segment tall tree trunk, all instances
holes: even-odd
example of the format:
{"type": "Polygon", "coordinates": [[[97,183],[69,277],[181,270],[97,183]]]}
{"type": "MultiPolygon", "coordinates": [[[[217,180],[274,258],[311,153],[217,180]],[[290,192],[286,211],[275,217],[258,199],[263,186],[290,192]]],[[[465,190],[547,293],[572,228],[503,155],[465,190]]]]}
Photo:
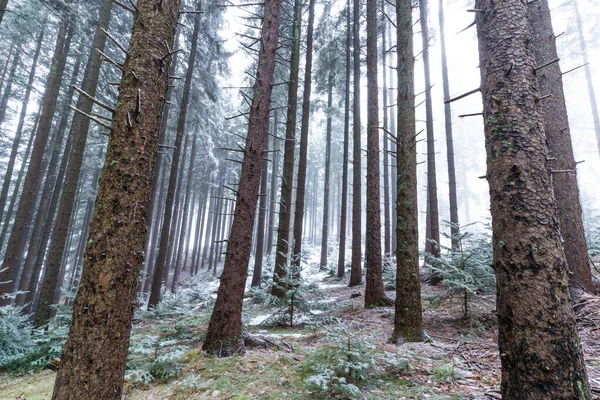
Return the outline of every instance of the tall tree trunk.
{"type": "MultiPolygon", "coordinates": [[[[460,235],[458,212],[456,176],[455,169],[454,151],[451,107],[450,103],[445,103],[444,108],[448,173],[450,218],[451,243],[453,248],[457,249],[459,244],[458,239],[460,235]]],[[[444,0],[439,0],[439,17],[440,35],[441,59],[443,95],[445,100],[450,100],[450,95],[449,82],[447,61],[446,48],[444,9],[444,0]]]]}
{"type": "MultiPolygon", "coordinates": [[[[167,153],[159,154],[159,156],[157,160],[153,177],[149,216],[150,226],[146,236],[146,256],[145,261],[146,265],[146,269],[154,269],[155,247],[153,244],[156,240],[156,236],[160,230],[157,230],[156,225],[161,223],[164,212],[164,203],[163,188],[165,180],[161,180],[161,176],[164,176],[164,169],[168,172],[167,163],[164,156],[167,153]],[[150,261],[152,263],[150,268],[150,261]]],[[[161,125],[159,135],[160,146],[165,147],[169,145],[168,124],[174,87],[170,86],[167,92],[162,112],[161,125]]],[[[170,70],[170,75],[176,75],[179,58],[179,52],[173,55],[170,70]]],[[[178,25],[176,30],[175,45],[177,48],[181,32],[181,25],[178,25]]]]}
{"type": "MultiPolygon", "coordinates": [[[[389,255],[391,250],[390,245],[390,198],[389,175],[389,155],[388,136],[389,132],[388,117],[388,99],[387,64],[387,43],[386,39],[387,23],[382,13],[382,19],[381,23],[382,35],[382,58],[383,92],[383,173],[384,207],[384,254],[389,255]]],[[[381,4],[382,10],[385,10],[385,0],[381,0],[381,4]]]]}
{"type": "MultiPolygon", "coordinates": [[[[2,216],[5,208],[15,163],[21,139],[31,93],[36,74],[39,57],[45,34],[45,22],[38,36],[29,75],[21,105],[21,109],[9,158],[6,168],[2,189],[0,193],[0,221],[3,221],[2,216]]],[[[7,214],[5,223],[8,223],[9,216],[7,214]]],[[[0,243],[0,248],[2,247],[2,243],[0,243]]]]}
{"type": "MultiPolygon", "coordinates": [[[[557,205],[561,234],[564,241],[565,254],[569,268],[572,274],[569,281],[570,286],[578,286],[593,294],[594,290],[582,218],[582,211],[579,199],[579,192],[576,167],[571,140],[568,117],[563,88],[562,74],[559,64],[556,62],[537,71],[539,87],[539,94],[552,96],[541,102],[543,112],[545,132],[552,159],[550,163],[553,170],[567,172],[557,172],[552,175],[552,182],[557,205]]],[[[547,0],[542,0],[529,6],[530,21],[533,35],[537,37],[532,43],[534,49],[537,66],[558,58],[552,25],[550,9],[547,0]]]]}
{"type": "Polygon", "coordinates": [[[272,141],[273,159],[271,171],[270,196],[269,207],[269,216],[267,229],[268,229],[266,250],[267,254],[271,254],[273,249],[273,240],[275,229],[275,223],[277,204],[277,190],[278,192],[277,184],[279,172],[279,157],[278,128],[279,122],[277,109],[273,113],[273,137],[272,141]]]}
{"type": "MultiPolygon", "coordinates": [[[[69,48],[74,31],[74,27],[68,21],[62,21],[60,26],[49,74],[46,85],[39,123],[35,138],[30,161],[24,183],[23,190],[16,213],[14,225],[8,240],[8,244],[3,262],[0,268],[0,282],[7,282],[0,285],[0,294],[12,293],[17,286],[17,280],[25,250],[37,199],[43,179],[43,162],[59,92],[66,63],[69,48]]],[[[0,300],[0,304],[7,304],[7,298],[0,300]]]]}
{"type": "Polygon", "coordinates": [[[350,84],[351,62],[350,45],[351,41],[350,8],[350,0],[347,0],[346,9],[346,31],[345,72],[345,91],[344,108],[345,106],[344,119],[343,163],[342,182],[340,225],[339,248],[338,259],[337,278],[343,278],[345,274],[346,233],[347,229],[348,189],[348,179],[349,149],[350,113],[350,84]]]}
{"type": "Polygon", "coordinates": [[[191,200],[191,190],[193,186],[194,171],[196,158],[197,134],[194,134],[191,151],[190,162],[187,178],[187,185],[185,193],[182,222],[182,227],[180,235],[179,246],[176,259],[173,278],[171,288],[171,292],[174,293],[179,279],[180,272],[183,268],[182,265],[187,261],[187,257],[183,257],[184,253],[184,249],[189,230],[188,229],[189,210],[188,203],[193,204],[191,200]]]}
{"type": "Polygon", "coordinates": [[[382,274],[381,224],[380,205],[380,181],[379,134],[380,130],[379,123],[379,93],[378,80],[377,21],[377,0],[367,0],[367,118],[367,194],[366,205],[367,209],[366,238],[366,262],[367,266],[365,296],[365,307],[374,307],[392,304],[385,296],[382,274]]]}
{"type": "Polygon", "coordinates": [[[567,265],[563,250],[548,162],[548,151],[535,69],[535,56],[531,44],[534,34],[529,24],[529,6],[519,0],[508,0],[493,2],[478,0],[475,7],[481,11],[476,16],[480,55],[481,89],[483,99],[487,157],[487,174],[490,190],[493,237],[493,264],[497,281],[498,338],[502,369],[502,397],[506,399],[591,399],[583,356],[568,292],[567,265]]]}
{"type": "Polygon", "coordinates": [[[279,286],[283,285],[280,279],[286,275],[286,267],[289,263],[291,221],[293,198],[294,167],[297,115],[298,91],[298,84],[300,56],[302,0],[294,0],[294,15],[292,49],[290,63],[290,75],[288,93],[288,100],[283,167],[279,213],[278,231],[272,294],[280,298],[284,296],[283,290],[279,286]]]}
{"type": "MultiPolygon", "coordinates": [[[[397,223],[397,209],[396,205],[397,199],[397,190],[398,186],[397,181],[397,146],[395,140],[391,140],[390,143],[391,177],[391,205],[392,210],[391,215],[391,221],[393,221],[391,228],[391,252],[396,255],[397,241],[396,229],[397,223]]],[[[389,111],[390,132],[394,135],[397,135],[396,126],[396,109],[397,105],[394,105],[397,101],[394,91],[394,67],[390,65],[390,68],[387,68],[389,75],[390,90],[388,92],[390,106],[389,111]]],[[[392,44],[392,29],[388,29],[388,33],[389,43],[392,44]]],[[[390,57],[391,64],[393,64],[394,57],[390,57]]]]}
{"type": "Polygon", "coordinates": [[[324,181],[323,219],[322,224],[321,249],[320,264],[320,269],[326,269],[328,265],[328,237],[330,229],[330,215],[329,211],[330,199],[331,162],[331,148],[333,100],[333,69],[330,69],[328,77],[327,111],[326,134],[326,141],[324,181]]]}
{"type": "MultiPolygon", "coordinates": [[[[420,22],[423,47],[423,60],[425,84],[426,125],[427,143],[427,221],[429,225],[429,230],[426,236],[426,242],[425,251],[435,257],[440,257],[440,246],[439,219],[437,189],[437,179],[435,159],[435,144],[431,88],[429,52],[428,4],[426,0],[419,0],[420,22]]],[[[431,283],[435,284],[439,282],[439,277],[435,276],[431,278],[431,283]]]]}
{"type": "MultiPolygon", "coordinates": [[[[213,222],[215,218],[216,208],[216,199],[217,193],[215,187],[210,183],[210,189],[208,199],[209,203],[207,208],[208,216],[206,227],[206,231],[205,236],[203,242],[203,249],[202,253],[200,269],[204,268],[204,265],[207,259],[208,252],[213,239],[212,232],[213,222]]],[[[209,269],[210,267],[206,268],[209,269]]]]}
{"type": "Polygon", "coordinates": [[[264,12],[261,34],[261,43],[253,98],[250,112],[247,137],[240,177],[232,228],[226,257],[215,304],[203,348],[211,355],[226,356],[245,352],[242,334],[242,324],[241,317],[243,297],[248,270],[251,242],[250,232],[255,217],[259,186],[260,174],[267,138],[272,86],[275,64],[276,50],[278,42],[280,0],[265,0],[263,8],[264,12]]]}
{"type": "Polygon", "coordinates": [[[599,155],[600,153],[600,119],[595,91],[593,84],[592,74],[588,58],[586,41],[583,30],[583,26],[579,10],[578,1],[572,1],[575,13],[580,47],[580,51],[582,54],[587,84],[589,98],[596,137],[599,155]]]}
{"type": "MultiPolygon", "coordinates": [[[[199,29],[199,17],[196,16],[192,41],[181,103],[178,119],[177,130],[173,153],[169,183],[165,205],[165,211],[157,258],[148,308],[152,308],[158,305],[161,297],[161,289],[165,272],[168,273],[167,257],[169,242],[175,238],[170,233],[173,218],[178,215],[174,213],[175,199],[175,191],[178,179],[177,173],[179,168],[179,160],[181,156],[181,149],[186,123],[190,92],[197,52],[197,40],[199,29]]],[[[201,8],[201,3],[199,0],[196,4],[197,11],[201,8]]]]}
{"type": "Polygon", "coordinates": [[[353,174],[352,229],[352,251],[351,270],[349,286],[359,285],[362,281],[361,222],[362,206],[361,195],[361,177],[362,173],[361,166],[361,131],[360,108],[360,80],[361,78],[360,65],[361,52],[360,47],[360,0],[353,0],[353,80],[353,128],[353,174]]]}
{"type": "MultiPolygon", "coordinates": [[[[150,228],[153,230],[150,248],[151,252],[149,254],[150,259],[147,264],[147,275],[144,282],[144,293],[150,292],[155,270],[156,262],[156,248],[159,241],[159,233],[161,230],[164,212],[164,205],[167,189],[165,182],[167,181],[169,169],[165,167],[161,169],[161,173],[159,193],[158,204],[156,204],[156,223],[150,228]]],[[[161,158],[161,154],[160,153],[156,163],[157,167],[161,158]]]]}
{"type": "Polygon", "coordinates": [[[268,187],[267,183],[268,177],[268,159],[264,156],[262,166],[261,175],[260,192],[261,196],[259,202],[259,208],[257,226],[257,243],[255,255],[255,261],[251,284],[252,287],[258,287],[261,285],[262,277],[262,268],[265,250],[264,247],[266,215],[267,199],[267,191],[268,187]]]}
{"type": "MultiPolygon", "coordinates": [[[[63,187],[48,253],[46,269],[40,291],[39,307],[36,313],[36,326],[45,325],[49,320],[53,295],[57,286],[63,252],[66,242],[74,204],[89,130],[90,120],[77,112],[73,117],[72,126],[73,141],[66,170],[63,187]]],[[[104,51],[106,37],[101,29],[108,29],[113,4],[112,0],[102,0],[99,11],[98,24],[95,30],[94,37],[82,83],[82,90],[94,97],[98,83],[101,61],[99,51],[104,51]]],[[[80,95],[77,104],[77,108],[88,114],[92,113],[93,103],[84,96],[80,95]]]]}
{"type": "Polygon", "coordinates": [[[397,34],[397,121],[398,125],[397,138],[397,199],[396,203],[397,217],[395,225],[397,242],[396,247],[396,296],[393,341],[419,341],[423,339],[421,294],[419,270],[417,187],[417,157],[415,129],[414,92],[414,61],[412,19],[412,0],[397,0],[396,18],[397,34]]]}
{"type": "Polygon", "coordinates": [[[6,10],[7,8],[8,0],[0,0],[0,24],[1,24],[6,10]]]}
{"type": "Polygon", "coordinates": [[[168,85],[169,58],[164,55],[173,45],[179,10],[179,0],[158,3],[153,0],[140,0],[137,4],[130,44],[115,110],[106,160],[100,181],[80,285],[74,304],[72,325],[62,355],[52,399],[121,399],[125,368],[137,282],[143,263],[144,240],[153,169],[158,150],[158,138],[156,134],[160,125],[160,111],[168,85]]]}
{"type": "MultiPolygon", "coordinates": [[[[39,203],[38,210],[32,232],[27,248],[27,253],[22,270],[22,275],[19,284],[19,292],[25,292],[29,289],[34,267],[41,245],[46,224],[51,224],[54,210],[49,207],[52,199],[52,194],[57,177],[57,170],[59,166],[59,159],[63,150],[63,143],[68,120],[70,116],[69,108],[74,93],[73,86],[77,83],[81,61],[81,57],[78,57],[73,69],[70,84],[66,92],[61,112],[61,119],[53,142],[50,143],[52,150],[50,159],[48,165],[45,181],[39,203]]],[[[16,300],[16,305],[24,305],[26,297],[25,293],[17,295],[16,300]]],[[[79,52],[83,51],[82,45],[79,52]]]]}
{"type": "Polygon", "coordinates": [[[307,165],[308,147],[308,140],[311,108],[310,99],[312,83],[313,45],[314,15],[315,0],[309,0],[308,22],[306,38],[306,60],[304,80],[302,108],[302,113],[300,137],[300,147],[296,188],[296,196],[294,218],[294,231],[293,262],[296,266],[300,266],[302,253],[303,231],[303,226],[305,206],[307,165]]]}

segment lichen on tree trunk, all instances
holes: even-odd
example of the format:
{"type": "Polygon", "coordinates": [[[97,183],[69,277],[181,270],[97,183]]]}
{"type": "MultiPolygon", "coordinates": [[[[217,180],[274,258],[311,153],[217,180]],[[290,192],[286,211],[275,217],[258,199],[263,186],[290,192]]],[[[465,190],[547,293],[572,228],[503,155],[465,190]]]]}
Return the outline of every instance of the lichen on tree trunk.
{"type": "Polygon", "coordinates": [[[133,314],[133,306],[139,274],[143,265],[144,235],[147,228],[147,216],[153,169],[158,150],[158,133],[163,103],[167,88],[170,59],[167,55],[172,49],[179,12],[179,0],[157,2],[153,0],[140,0],[137,4],[132,34],[112,123],[112,127],[105,164],[101,176],[95,210],[91,223],[80,286],[74,302],[73,319],[67,342],[64,348],[52,399],[120,399],[123,388],[123,380],[133,314]]]}
{"type": "Polygon", "coordinates": [[[502,368],[502,398],[507,399],[589,399],[590,395],[585,368],[567,285],[567,267],[563,249],[552,187],[543,117],[535,69],[535,58],[531,41],[535,39],[528,21],[528,5],[519,0],[478,0],[475,7],[480,10],[476,17],[480,51],[481,89],[483,98],[487,159],[487,177],[490,189],[493,238],[494,268],[497,280],[497,304],[499,335],[499,346],[502,368]]]}

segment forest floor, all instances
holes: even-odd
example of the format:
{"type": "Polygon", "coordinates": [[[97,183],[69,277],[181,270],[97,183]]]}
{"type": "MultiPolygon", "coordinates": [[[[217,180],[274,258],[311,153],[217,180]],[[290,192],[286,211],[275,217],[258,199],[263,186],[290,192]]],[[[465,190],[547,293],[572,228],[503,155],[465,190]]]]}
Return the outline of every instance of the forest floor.
{"type": "MultiPolygon", "coordinates": [[[[307,378],[315,373],[316,364],[334,363],[336,353],[326,326],[268,327],[254,324],[272,313],[275,309],[246,300],[244,319],[251,333],[276,343],[272,348],[249,350],[246,355],[220,359],[206,356],[200,349],[210,316],[210,308],[199,295],[197,307],[187,312],[168,314],[166,306],[161,315],[137,316],[134,325],[124,399],[134,400],[193,399],[307,399],[330,398],[403,399],[500,399],[500,363],[496,341],[497,331],[493,298],[481,297],[471,303],[471,316],[465,320],[462,315],[462,300],[457,298],[444,302],[440,307],[432,307],[429,301],[424,302],[424,327],[431,340],[426,343],[407,343],[399,346],[390,343],[394,314],[393,307],[369,309],[363,307],[364,285],[348,288],[343,281],[330,280],[319,284],[326,300],[335,306],[319,315],[335,317],[338,325],[347,329],[349,339],[359,345],[369,344],[369,354],[392,354],[404,363],[376,370],[372,365],[366,378],[357,383],[360,394],[344,395],[332,390],[316,390],[307,384],[307,378]],[[154,377],[143,378],[149,370],[154,377]]],[[[597,394],[600,387],[600,297],[585,295],[575,305],[591,385],[597,394]]],[[[38,400],[51,398],[55,371],[45,370],[40,372],[21,375],[0,374],[0,399],[38,400]]],[[[422,285],[423,299],[441,295],[445,288],[422,285]]],[[[207,273],[201,286],[213,296],[218,280],[207,273]]],[[[189,296],[171,301],[183,307],[189,296]]],[[[393,298],[394,292],[389,290],[388,295],[393,298]]]]}

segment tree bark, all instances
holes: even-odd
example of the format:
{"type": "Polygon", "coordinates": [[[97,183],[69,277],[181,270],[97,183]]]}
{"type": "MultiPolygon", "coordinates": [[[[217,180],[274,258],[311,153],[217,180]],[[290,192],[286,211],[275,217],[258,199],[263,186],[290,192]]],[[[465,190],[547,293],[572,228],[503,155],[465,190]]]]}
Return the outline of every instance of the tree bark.
{"type": "MultiPolygon", "coordinates": [[[[391,250],[390,243],[390,197],[389,174],[389,155],[388,136],[389,132],[388,115],[388,89],[387,74],[386,70],[387,66],[387,53],[388,51],[386,38],[387,22],[382,14],[382,20],[381,24],[382,34],[382,58],[383,92],[383,173],[384,209],[384,254],[389,255],[391,250]]],[[[385,10],[385,0],[382,0],[381,4],[382,10],[385,10]]]]}
{"type": "Polygon", "coordinates": [[[382,274],[381,224],[380,201],[380,181],[379,134],[380,130],[379,123],[379,105],[377,33],[377,0],[367,0],[367,118],[367,199],[366,247],[366,262],[367,266],[365,296],[365,307],[374,307],[391,304],[385,295],[382,274]]]}
{"type": "Polygon", "coordinates": [[[17,45],[16,49],[16,53],[13,59],[10,70],[8,76],[7,83],[0,101],[0,125],[4,123],[5,118],[9,100],[13,94],[12,89],[13,83],[15,82],[15,78],[16,72],[20,64],[22,52],[21,45],[17,45]]]}
{"type": "Polygon", "coordinates": [[[226,257],[215,304],[203,348],[208,353],[219,356],[228,356],[245,351],[242,334],[242,324],[241,317],[243,297],[248,270],[251,242],[250,231],[255,218],[258,195],[260,175],[268,131],[270,103],[277,45],[278,41],[280,0],[266,0],[263,7],[264,13],[261,34],[261,41],[253,99],[249,117],[248,132],[241,171],[232,228],[226,257]]]}
{"type": "MultiPolygon", "coordinates": [[[[562,75],[559,63],[554,63],[537,71],[539,93],[552,96],[540,102],[542,108],[546,135],[552,161],[550,163],[552,170],[567,171],[552,174],[552,182],[557,205],[561,234],[564,241],[565,254],[571,275],[569,285],[573,287],[581,287],[590,293],[594,292],[586,240],[583,225],[577,178],[577,165],[574,157],[563,87],[562,75]]],[[[547,0],[541,0],[529,6],[530,22],[533,34],[537,38],[532,42],[537,65],[541,65],[547,62],[558,58],[549,5],[547,0]]]]}
{"type": "MultiPolygon", "coordinates": [[[[12,293],[17,286],[17,281],[23,258],[37,199],[41,186],[44,173],[42,169],[46,147],[48,141],[66,62],[69,48],[74,31],[74,27],[68,21],[61,21],[59,31],[44,94],[39,123],[34,142],[30,161],[23,186],[23,190],[15,216],[15,221],[9,237],[4,260],[0,269],[5,271],[0,273],[0,282],[8,282],[0,285],[0,294],[12,293]]],[[[6,305],[8,298],[0,300],[0,305],[6,305]]]]}
{"type": "Polygon", "coordinates": [[[397,217],[395,229],[397,241],[396,246],[396,292],[394,330],[392,338],[395,341],[421,341],[423,337],[421,296],[419,270],[417,187],[417,157],[415,129],[414,92],[414,61],[412,21],[412,0],[397,0],[396,18],[397,34],[397,125],[397,199],[396,203],[397,217]]]}
{"type": "Polygon", "coordinates": [[[353,113],[353,174],[352,229],[352,250],[351,269],[349,286],[354,286],[359,285],[362,281],[362,260],[361,243],[362,237],[361,233],[362,229],[361,224],[362,205],[361,196],[361,176],[362,172],[361,167],[361,131],[360,108],[360,80],[361,78],[360,65],[361,52],[360,47],[360,0],[353,0],[353,80],[353,105],[352,109],[353,113]]]}
{"type": "Polygon", "coordinates": [[[483,99],[487,157],[487,177],[490,187],[493,240],[493,262],[497,283],[498,338],[502,369],[502,398],[507,399],[590,399],[590,394],[583,356],[568,292],[567,265],[564,255],[549,168],[548,151],[535,69],[535,55],[531,45],[534,34],[529,24],[528,5],[519,0],[489,1],[478,0],[475,7],[481,10],[476,16],[480,55],[481,89],[483,99]]]}
{"type": "MultiPolygon", "coordinates": [[[[40,294],[39,307],[36,313],[35,322],[36,326],[45,325],[49,320],[53,295],[57,286],[63,252],[66,242],[78,185],[90,122],[88,118],[76,112],[73,118],[72,125],[73,142],[65,175],[62,193],[60,197],[56,220],[52,234],[44,277],[40,294]]],[[[98,83],[101,61],[99,51],[104,51],[106,37],[101,28],[108,29],[113,4],[112,0],[102,0],[100,7],[97,26],[95,32],[94,37],[82,83],[82,90],[94,97],[98,83]]],[[[92,111],[93,103],[83,96],[79,96],[77,108],[88,114],[92,111]]]]}
{"type": "Polygon", "coordinates": [[[338,259],[337,278],[343,278],[345,274],[345,262],[346,240],[348,197],[348,182],[349,146],[350,116],[350,84],[351,62],[350,45],[351,41],[350,8],[350,0],[347,0],[346,11],[346,38],[345,69],[345,94],[344,105],[345,109],[344,116],[344,128],[342,184],[340,223],[340,230],[338,259]]]}
{"type": "Polygon", "coordinates": [[[101,176],[80,285],[74,304],[72,325],[62,355],[52,399],[121,399],[125,369],[138,276],[143,265],[144,243],[153,169],[158,151],[158,132],[162,107],[167,89],[170,58],[165,56],[173,45],[180,4],[178,0],[157,3],[153,0],[140,0],[137,4],[130,44],[115,110],[106,160],[101,176]]]}
{"type": "MultiPolygon", "coordinates": [[[[293,33],[292,50],[290,62],[290,75],[288,91],[288,101],[282,179],[277,241],[273,285],[271,294],[280,298],[284,296],[283,290],[277,286],[282,286],[281,278],[285,276],[287,272],[286,266],[290,264],[289,254],[290,250],[290,238],[293,197],[294,166],[297,116],[298,90],[299,65],[300,59],[301,26],[302,6],[301,0],[294,0],[294,10],[293,33]]],[[[292,254],[292,259],[297,255],[292,254]]]]}

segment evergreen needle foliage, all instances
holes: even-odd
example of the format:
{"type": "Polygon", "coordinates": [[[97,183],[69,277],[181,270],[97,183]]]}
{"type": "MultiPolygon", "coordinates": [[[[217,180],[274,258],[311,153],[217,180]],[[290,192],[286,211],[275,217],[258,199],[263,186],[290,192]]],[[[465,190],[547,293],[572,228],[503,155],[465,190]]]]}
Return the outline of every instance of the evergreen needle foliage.
{"type": "Polygon", "coordinates": [[[442,253],[438,258],[430,254],[426,255],[430,261],[429,269],[431,273],[441,278],[446,288],[443,295],[428,298],[434,305],[439,305],[447,299],[458,296],[462,297],[463,315],[466,319],[470,314],[470,303],[478,294],[492,294],[495,290],[495,275],[491,266],[492,260],[492,249],[491,226],[486,224],[485,229],[478,233],[464,232],[456,236],[458,244],[455,248],[441,245],[442,253]]]}

